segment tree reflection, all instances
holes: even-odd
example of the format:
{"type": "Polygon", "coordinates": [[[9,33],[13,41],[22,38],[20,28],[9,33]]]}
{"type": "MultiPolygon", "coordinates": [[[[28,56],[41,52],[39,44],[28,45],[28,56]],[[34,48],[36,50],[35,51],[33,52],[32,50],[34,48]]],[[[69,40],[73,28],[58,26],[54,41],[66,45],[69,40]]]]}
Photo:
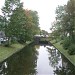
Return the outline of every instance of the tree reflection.
{"type": "Polygon", "coordinates": [[[75,66],[73,65],[62,55],[62,68],[61,66],[57,67],[56,66],[56,70],[54,70],[54,73],[57,75],[75,75],[75,66]]]}
{"type": "Polygon", "coordinates": [[[40,45],[35,45],[35,47],[38,51],[40,47],[40,45]]]}
{"type": "Polygon", "coordinates": [[[2,62],[4,63],[0,64],[0,75],[6,75],[7,73],[7,62],[2,62]]]}
{"type": "Polygon", "coordinates": [[[54,75],[75,75],[75,66],[70,63],[67,58],[66,58],[61,54],[57,51],[59,50],[57,50],[53,47],[49,48],[51,47],[47,47],[49,54],[49,58],[51,66],[56,68],[56,70],[54,70],[54,75]],[[61,65],[58,65],[58,63],[60,60],[61,58],[62,60],[62,61],[61,65]]]}
{"type": "Polygon", "coordinates": [[[60,58],[60,54],[53,46],[51,47],[47,47],[49,54],[50,65],[53,67],[57,67],[55,66],[58,65],[58,61],[60,61],[61,57],[60,58]]]}
{"type": "Polygon", "coordinates": [[[8,66],[7,71],[6,69],[7,73],[8,74],[2,74],[5,75],[36,75],[37,73],[36,69],[37,63],[37,57],[38,53],[35,48],[34,46],[28,46],[26,47],[21,51],[14,55],[10,58],[7,60],[8,66]]]}

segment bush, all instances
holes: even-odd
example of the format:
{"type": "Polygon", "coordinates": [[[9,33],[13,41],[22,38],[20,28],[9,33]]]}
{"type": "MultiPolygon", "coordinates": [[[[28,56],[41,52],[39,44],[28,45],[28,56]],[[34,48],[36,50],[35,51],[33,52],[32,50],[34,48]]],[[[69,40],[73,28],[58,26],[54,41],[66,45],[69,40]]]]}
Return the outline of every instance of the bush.
{"type": "Polygon", "coordinates": [[[60,41],[60,45],[64,44],[63,43],[63,41],[60,41]]]}
{"type": "Polygon", "coordinates": [[[6,47],[7,47],[11,46],[8,44],[3,45],[6,47]]]}
{"type": "Polygon", "coordinates": [[[71,44],[68,49],[69,51],[67,52],[71,55],[74,55],[75,53],[75,44],[71,44]]]}
{"type": "Polygon", "coordinates": [[[70,38],[68,37],[64,39],[63,42],[63,47],[66,51],[67,50],[71,43],[72,42],[68,39],[70,38]]]}

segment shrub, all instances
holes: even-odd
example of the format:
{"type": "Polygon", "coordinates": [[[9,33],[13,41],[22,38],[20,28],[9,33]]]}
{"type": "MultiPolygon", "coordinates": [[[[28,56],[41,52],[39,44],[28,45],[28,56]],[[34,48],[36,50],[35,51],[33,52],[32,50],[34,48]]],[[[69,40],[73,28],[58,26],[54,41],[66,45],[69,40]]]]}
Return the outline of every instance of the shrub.
{"type": "Polygon", "coordinates": [[[63,41],[60,41],[60,45],[64,44],[63,43],[63,41]]]}
{"type": "Polygon", "coordinates": [[[74,55],[75,53],[75,44],[71,44],[68,49],[69,51],[67,52],[71,55],[74,55]]]}
{"type": "Polygon", "coordinates": [[[71,43],[71,40],[70,42],[69,37],[66,37],[63,41],[63,47],[66,51],[67,50],[71,43]]]}
{"type": "Polygon", "coordinates": [[[6,47],[7,47],[11,46],[8,44],[3,45],[6,47]]]}

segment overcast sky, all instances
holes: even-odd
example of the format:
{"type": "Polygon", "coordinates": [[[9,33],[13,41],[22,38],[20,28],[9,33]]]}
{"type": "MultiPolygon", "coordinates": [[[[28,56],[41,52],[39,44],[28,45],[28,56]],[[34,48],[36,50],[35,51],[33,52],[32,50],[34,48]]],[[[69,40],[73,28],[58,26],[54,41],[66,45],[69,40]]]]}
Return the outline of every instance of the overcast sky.
{"type": "MultiPolygon", "coordinates": [[[[62,5],[66,4],[68,0],[22,0],[20,1],[24,2],[24,7],[25,9],[29,9],[37,11],[39,16],[39,21],[41,29],[45,30],[49,32],[51,31],[49,30],[51,26],[51,23],[54,21],[55,17],[55,12],[56,8],[58,5],[62,5]]],[[[1,0],[0,5],[0,9],[4,3],[5,0],[1,0]]]]}

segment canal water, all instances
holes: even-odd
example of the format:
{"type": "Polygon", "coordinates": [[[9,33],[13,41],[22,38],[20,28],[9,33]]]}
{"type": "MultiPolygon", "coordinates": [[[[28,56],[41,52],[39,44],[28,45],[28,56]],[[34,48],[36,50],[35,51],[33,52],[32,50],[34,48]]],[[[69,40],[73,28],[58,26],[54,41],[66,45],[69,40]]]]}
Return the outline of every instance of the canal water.
{"type": "Polygon", "coordinates": [[[52,46],[47,46],[43,45],[45,46],[41,45],[43,46],[39,45],[28,45],[19,52],[15,54],[9,58],[5,60],[5,61],[0,64],[0,75],[75,75],[75,66],[72,65],[59,51],[52,46]]]}

